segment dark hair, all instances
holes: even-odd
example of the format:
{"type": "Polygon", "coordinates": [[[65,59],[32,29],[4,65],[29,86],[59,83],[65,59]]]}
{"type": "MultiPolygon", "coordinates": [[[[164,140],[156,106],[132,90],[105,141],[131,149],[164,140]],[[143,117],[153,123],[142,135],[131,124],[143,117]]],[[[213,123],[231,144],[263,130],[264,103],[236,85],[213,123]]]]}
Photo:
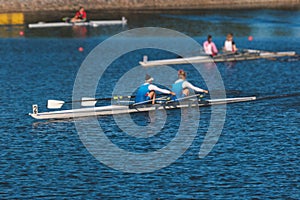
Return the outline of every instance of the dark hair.
{"type": "Polygon", "coordinates": [[[207,39],[211,39],[213,37],[210,35],[208,35],[207,39]]]}

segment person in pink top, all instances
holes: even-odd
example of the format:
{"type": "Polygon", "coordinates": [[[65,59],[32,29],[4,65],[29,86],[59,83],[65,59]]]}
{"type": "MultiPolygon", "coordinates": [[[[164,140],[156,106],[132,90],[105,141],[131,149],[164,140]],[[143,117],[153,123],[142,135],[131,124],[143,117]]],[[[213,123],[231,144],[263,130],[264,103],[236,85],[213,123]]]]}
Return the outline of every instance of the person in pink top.
{"type": "Polygon", "coordinates": [[[208,40],[204,42],[203,45],[204,50],[206,54],[213,56],[214,56],[218,54],[218,50],[215,44],[212,40],[212,36],[210,35],[208,35],[207,39],[208,40]]]}

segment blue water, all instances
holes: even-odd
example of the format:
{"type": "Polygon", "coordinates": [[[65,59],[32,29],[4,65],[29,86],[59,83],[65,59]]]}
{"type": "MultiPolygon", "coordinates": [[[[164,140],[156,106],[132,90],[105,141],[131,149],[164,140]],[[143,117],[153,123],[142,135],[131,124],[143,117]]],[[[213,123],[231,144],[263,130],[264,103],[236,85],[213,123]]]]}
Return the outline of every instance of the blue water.
{"type": "MultiPolygon", "coordinates": [[[[83,144],[72,121],[40,121],[32,119],[27,115],[31,110],[31,105],[37,103],[40,107],[40,111],[46,111],[46,103],[48,99],[70,100],[72,96],[73,84],[81,64],[92,49],[108,37],[124,30],[146,26],[159,26],[181,31],[194,39],[201,44],[205,39],[207,34],[212,34],[216,45],[221,48],[227,32],[233,32],[238,48],[261,49],[273,51],[295,51],[300,54],[299,11],[263,10],[221,12],[197,11],[142,13],[128,13],[128,27],[111,27],[89,28],[83,32],[67,28],[43,30],[31,30],[24,27],[0,27],[0,54],[1,133],[0,142],[1,157],[0,166],[0,199],[37,199],[41,198],[58,199],[70,198],[81,199],[107,199],[111,198],[140,199],[300,199],[300,167],[299,154],[300,150],[299,129],[300,109],[299,96],[228,105],[225,124],[218,142],[207,156],[201,159],[197,156],[208,127],[212,108],[201,108],[201,119],[196,136],[188,150],[174,162],[163,168],[152,172],[139,174],[122,172],[106,166],[90,154],[83,144]],[[25,29],[25,36],[21,37],[14,32],[25,29]],[[78,47],[84,47],[83,53],[78,51],[78,47]],[[253,36],[253,41],[248,41],[249,34],[253,36]]],[[[299,61],[287,62],[283,59],[273,60],[259,60],[217,64],[229,97],[256,95],[262,97],[272,95],[291,94],[300,93],[300,78],[299,61]]],[[[142,153],[161,149],[175,137],[181,112],[173,110],[167,113],[167,123],[157,135],[147,138],[136,138],[129,136],[121,130],[110,116],[98,118],[99,122],[112,142],[125,150],[142,153]]],[[[101,84],[97,90],[98,98],[111,96],[111,89],[120,76],[138,63],[145,51],[154,59],[172,56],[165,52],[159,53],[155,50],[148,49],[134,52],[121,58],[112,64],[104,78],[108,87],[103,88],[101,84]]],[[[187,65],[174,67],[176,69],[183,68],[188,71],[190,82],[205,88],[205,83],[193,75],[193,70],[187,65]]],[[[143,131],[150,119],[148,115],[138,114],[132,117],[143,131]]]]}

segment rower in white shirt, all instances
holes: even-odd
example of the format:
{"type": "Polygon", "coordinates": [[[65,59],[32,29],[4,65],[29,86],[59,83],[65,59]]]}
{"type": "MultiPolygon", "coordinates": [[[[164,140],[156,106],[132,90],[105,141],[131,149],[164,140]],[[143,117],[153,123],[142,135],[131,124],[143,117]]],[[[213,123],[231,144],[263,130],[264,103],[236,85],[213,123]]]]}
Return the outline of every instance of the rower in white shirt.
{"type": "Polygon", "coordinates": [[[233,40],[233,34],[231,33],[229,33],[226,38],[226,40],[224,44],[223,50],[226,52],[236,52],[237,50],[235,43],[233,40]]]}

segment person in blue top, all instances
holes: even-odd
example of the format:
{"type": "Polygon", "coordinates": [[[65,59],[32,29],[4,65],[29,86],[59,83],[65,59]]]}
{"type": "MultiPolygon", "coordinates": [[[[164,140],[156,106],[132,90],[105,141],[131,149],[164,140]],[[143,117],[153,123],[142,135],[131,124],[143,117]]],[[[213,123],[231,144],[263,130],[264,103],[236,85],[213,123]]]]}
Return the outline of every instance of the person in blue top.
{"type": "Polygon", "coordinates": [[[191,89],[197,92],[201,92],[208,93],[208,91],[194,86],[186,80],[186,77],[187,75],[185,71],[181,69],[181,70],[178,71],[178,79],[172,86],[172,91],[175,92],[176,96],[173,96],[172,99],[175,100],[179,98],[183,98],[184,97],[189,96],[190,90],[191,89]]]}
{"type": "Polygon", "coordinates": [[[156,91],[164,94],[168,94],[175,95],[175,93],[171,91],[164,89],[162,89],[152,84],[153,79],[154,80],[150,75],[146,74],[145,81],[145,83],[141,85],[138,89],[135,99],[135,103],[140,103],[144,102],[145,104],[148,103],[152,102],[153,105],[155,102],[156,95],[156,91]],[[150,101],[151,100],[153,101],[150,101]]]}

